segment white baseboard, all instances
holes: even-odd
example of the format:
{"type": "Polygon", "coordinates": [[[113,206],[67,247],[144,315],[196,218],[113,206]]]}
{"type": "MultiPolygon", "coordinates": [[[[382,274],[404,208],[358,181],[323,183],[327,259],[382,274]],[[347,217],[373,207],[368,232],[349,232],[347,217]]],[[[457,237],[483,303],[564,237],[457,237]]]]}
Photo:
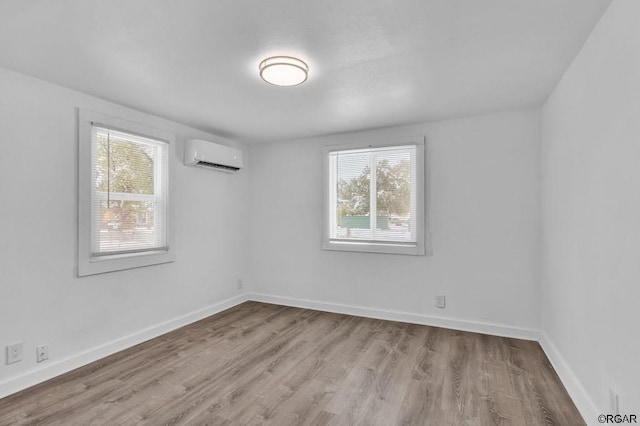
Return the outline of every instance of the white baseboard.
{"type": "Polygon", "coordinates": [[[587,424],[594,426],[599,424],[597,419],[599,414],[595,404],[582,385],[580,381],[546,333],[542,332],[539,343],[552,365],[580,413],[587,424]]]}
{"type": "Polygon", "coordinates": [[[540,337],[539,331],[532,329],[514,327],[502,324],[462,320],[402,312],[335,303],[330,303],[304,299],[300,299],[256,293],[250,293],[246,295],[248,300],[289,306],[323,311],[371,318],[419,324],[499,336],[538,341],[540,337]]]}
{"type": "Polygon", "coordinates": [[[0,382],[0,398],[2,398],[65,373],[115,353],[159,336],[181,327],[215,314],[247,301],[246,293],[222,301],[204,308],[150,327],[121,338],[106,343],[60,360],[51,363],[47,363],[25,372],[17,376],[11,377],[0,382]]]}

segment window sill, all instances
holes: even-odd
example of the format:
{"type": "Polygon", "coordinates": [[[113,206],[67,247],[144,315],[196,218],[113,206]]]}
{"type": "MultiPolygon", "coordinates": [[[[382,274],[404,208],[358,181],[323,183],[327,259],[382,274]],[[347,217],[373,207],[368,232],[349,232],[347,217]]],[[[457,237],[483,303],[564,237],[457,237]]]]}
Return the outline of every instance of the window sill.
{"type": "Polygon", "coordinates": [[[175,259],[173,252],[164,252],[156,252],[140,253],[124,255],[117,255],[101,257],[88,257],[80,260],[78,267],[78,276],[85,276],[98,274],[122,270],[142,267],[165,263],[173,262],[175,259]]]}
{"type": "Polygon", "coordinates": [[[422,256],[427,254],[425,248],[417,245],[413,245],[386,243],[356,242],[358,241],[323,241],[323,250],[345,251],[352,252],[376,253],[383,254],[406,255],[422,256]]]}

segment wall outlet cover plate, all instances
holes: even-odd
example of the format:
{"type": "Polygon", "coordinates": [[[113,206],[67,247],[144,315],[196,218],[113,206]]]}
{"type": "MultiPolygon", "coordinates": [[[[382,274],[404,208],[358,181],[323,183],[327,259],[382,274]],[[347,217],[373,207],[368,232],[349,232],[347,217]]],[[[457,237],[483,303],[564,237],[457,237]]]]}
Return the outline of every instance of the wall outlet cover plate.
{"type": "Polygon", "coordinates": [[[7,364],[10,364],[21,361],[23,358],[23,342],[19,342],[14,344],[7,346],[7,364]]]}

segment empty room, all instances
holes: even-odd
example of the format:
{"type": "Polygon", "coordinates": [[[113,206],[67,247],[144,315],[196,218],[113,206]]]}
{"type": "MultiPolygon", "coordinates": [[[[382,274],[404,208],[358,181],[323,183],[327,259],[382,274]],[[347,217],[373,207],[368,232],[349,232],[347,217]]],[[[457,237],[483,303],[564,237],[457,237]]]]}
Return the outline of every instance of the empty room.
{"type": "Polygon", "coordinates": [[[436,426],[637,424],[640,413],[640,0],[352,0],[317,2],[302,0],[239,1],[227,0],[0,0],[0,132],[4,154],[0,156],[0,425],[431,425],[436,426]]]}

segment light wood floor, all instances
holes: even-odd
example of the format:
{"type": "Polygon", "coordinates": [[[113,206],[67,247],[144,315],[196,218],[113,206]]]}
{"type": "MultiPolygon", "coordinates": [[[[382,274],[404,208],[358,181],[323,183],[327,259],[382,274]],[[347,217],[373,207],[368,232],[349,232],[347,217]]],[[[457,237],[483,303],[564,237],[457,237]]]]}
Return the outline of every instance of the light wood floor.
{"type": "Polygon", "coordinates": [[[67,425],[179,425],[293,424],[382,425],[584,425],[583,421],[538,344],[533,342],[424,326],[355,317],[253,302],[249,302],[106,358],[4,399],[0,399],[0,425],[46,424],[67,425]]]}

